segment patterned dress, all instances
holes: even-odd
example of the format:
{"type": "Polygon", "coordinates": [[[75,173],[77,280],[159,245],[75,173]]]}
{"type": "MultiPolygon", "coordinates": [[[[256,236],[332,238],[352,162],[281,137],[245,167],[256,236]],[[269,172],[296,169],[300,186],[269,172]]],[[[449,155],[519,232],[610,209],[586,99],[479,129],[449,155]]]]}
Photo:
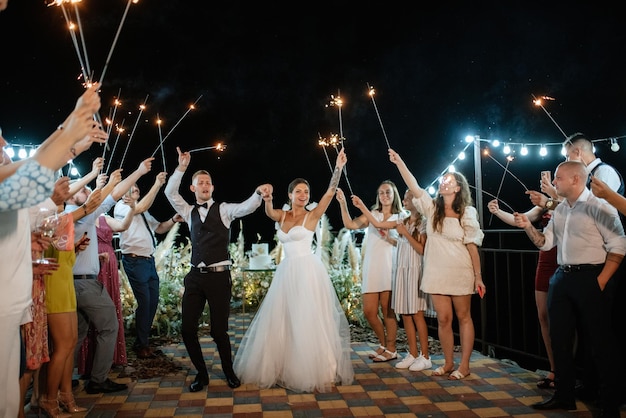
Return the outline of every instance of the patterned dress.
{"type": "Polygon", "coordinates": [[[26,368],[33,371],[39,369],[42,364],[50,361],[48,346],[48,331],[46,309],[46,303],[44,277],[43,275],[35,274],[33,276],[32,295],[33,301],[31,308],[32,321],[22,325],[22,331],[26,354],[26,368]]]}

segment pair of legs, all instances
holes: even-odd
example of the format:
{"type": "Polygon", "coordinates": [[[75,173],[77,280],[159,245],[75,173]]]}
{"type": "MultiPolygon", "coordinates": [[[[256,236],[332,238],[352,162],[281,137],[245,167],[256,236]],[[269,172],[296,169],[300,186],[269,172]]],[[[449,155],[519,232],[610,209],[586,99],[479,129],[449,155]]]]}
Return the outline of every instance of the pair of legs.
{"type": "Polygon", "coordinates": [[[152,324],[157,310],[159,299],[159,277],[156,271],[154,258],[140,258],[123,255],[122,262],[135,298],[137,302],[137,306],[135,313],[136,336],[135,349],[140,349],[145,347],[149,347],[149,337],[152,324]]]}
{"type": "Polygon", "coordinates": [[[424,311],[420,311],[413,314],[404,314],[402,315],[404,327],[407,338],[409,348],[409,352],[413,357],[417,358],[419,355],[418,345],[417,341],[419,338],[419,343],[422,355],[427,359],[429,358],[428,328],[424,316],[424,311]]]}
{"type": "Polygon", "coordinates": [[[555,377],[554,372],[555,368],[550,336],[550,327],[547,302],[548,298],[548,291],[535,290],[535,298],[540,328],[550,367],[550,372],[546,377],[552,381],[554,381],[555,377]]]}
{"type": "Polygon", "coordinates": [[[191,271],[184,279],[185,288],[182,301],[182,324],[181,331],[184,344],[191,360],[199,375],[208,380],[208,373],[198,336],[199,319],[208,301],[210,314],[210,334],[216,344],[220,357],[224,374],[228,377],[236,377],[233,368],[232,353],[230,339],[228,332],[228,319],[230,311],[231,287],[230,271],[210,273],[198,273],[191,271]]]}
{"type": "Polygon", "coordinates": [[[431,296],[437,316],[438,326],[438,335],[442,348],[445,362],[442,369],[447,373],[451,372],[455,370],[454,356],[454,336],[452,327],[453,317],[455,313],[459,324],[459,330],[461,350],[461,360],[457,370],[463,376],[470,374],[470,359],[473,348],[475,335],[474,326],[471,315],[471,295],[452,296],[450,295],[432,294],[431,296]]]}
{"type": "Polygon", "coordinates": [[[397,320],[394,312],[391,306],[391,291],[385,291],[374,293],[365,293],[362,295],[363,307],[363,313],[370,326],[379,340],[380,346],[376,351],[377,354],[389,359],[396,352],[397,320]],[[382,313],[382,321],[379,315],[379,307],[382,313]],[[389,353],[385,352],[385,348],[389,353]]]}
{"type": "Polygon", "coordinates": [[[57,398],[59,392],[66,394],[72,394],[72,376],[74,365],[74,352],[78,339],[78,323],[76,311],[72,312],[54,313],[48,314],[48,324],[49,332],[52,343],[52,353],[47,368],[47,379],[45,387],[44,398],[51,400],[57,398]]]}

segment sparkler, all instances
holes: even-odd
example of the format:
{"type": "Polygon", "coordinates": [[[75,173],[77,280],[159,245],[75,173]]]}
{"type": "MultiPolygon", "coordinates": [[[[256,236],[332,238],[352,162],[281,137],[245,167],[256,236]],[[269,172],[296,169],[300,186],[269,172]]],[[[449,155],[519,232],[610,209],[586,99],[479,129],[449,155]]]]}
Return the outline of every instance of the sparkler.
{"type": "MultiPolygon", "coordinates": [[[[115,115],[118,107],[122,104],[117,97],[114,101],[114,108],[112,112],[112,115],[110,119],[108,118],[106,119],[107,127],[107,142],[103,145],[103,149],[102,158],[104,161],[107,149],[110,149],[108,145],[108,139],[110,136],[111,130],[115,119],[115,115]]],[[[118,96],[117,96],[119,99],[119,95],[121,92],[121,88],[118,92],[118,96]]],[[[111,155],[112,156],[114,151],[114,149],[111,155]]]]}
{"type": "Polygon", "coordinates": [[[383,126],[382,120],[379,113],[376,103],[374,98],[375,92],[374,88],[369,85],[369,83],[367,83],[368,89],[368,94],[370,95],[372,102],[374,108],[378,118],[379,124],[383,133],[386,143],[388,149],[390,149],[391,148],[388,140],[387,135],[383,126]]]}
{"type": "Polygon", "coordinates": [[[319,140],[318,142],[322,147],[322,148],[324,151],[325,156],[330,170],[332,175],[333,170],[332,165],[329,159],[328,154],[326,150],[326,147],[328,144],[324,138],[323,139],[321,135],[318,131],[319,140]]]}
{"type": "Polygon", "coordinates": [[[202,97],[202,95],[200,95],[196,100],[182,116],[166,135],[160,142],[158,146],[152,154],[151,157],[154,157],[155,154],[165,141],[171,134],[177,126],[178,126],[191,110],[194,110],[197,103],[202,97]]]}
{"type": "MultiPolygon", "coordinates": [[[[116,139],[114,143],[114,147],[108,162],[107,167],[104,173],[108,173],[113,157],[115,150],[116,147],[121,134],[125,131],[125,128],[123,127],[125,120],[122,120],[122,124],[117,126],[116,130],[117,134],[116,139]]],[[[127,146],[126,151],[128,148],[127,146]]],[[[125,157],[125,152],[124,155],[125,157]]]]}
{"type": "Polygon", "coordinates": [[[542,96],[539,98],[537,98],[533,95],[531,95],[533,99],[533,103],[537,106],[541,107],[546,114],[560,131],[564,136],[566,138],[568,137],[563,130],[557,123],[552,116],[545,108],[543,105],[543,100],[547,100],[554,101],[555,99],[551,97],[547,96],[542,96]]]}
{"type": "MultiPolygon", "coordinates": [[[[506,166],[505,166],[501,180],[496,194],[496,200],[499,200],[499,197],[503,183],[507,170],[508,172],[508,167],[513,158],[512,156],[508,156],[506,157],[507,161],[506,166]]],[[[490,226],[493,218],[493,214],[492,212],[490,217],[489,224],[490,226]]]]}
{"type": "MultiPolygon", "coordinates": [[[[341,143],[341,147],[344,148],[344,141],[345,139],[343,135],[342,110],[341,112],[343,102],[338,91],[337,97],[331,94],[331,100],[328,106],[335,107],[338,109],[339,127],[340,132],[339,137],[339,142],[341,143]]],[[[347,172],[347,168],[345,165],[342,170],[347,184],[351,194],[353,196],[353,192],[348,178],[347,172]]],[[[333,145],[338,153],[336,145],[336,140],[333,145]]]]}
{"type": "Polygon", "coordinates": [[[226,145],[224,144],[219,143],[215,146],[211,146],[200,148],[190,150],[189,153],[197,152],[207,150],[215,149],[218,151],[223,151],[226,149],[226,145]]]}
{"type": "MultiPolygon", "coordinates": [[[[162,132],[161,125],[162,121],[160,118],[159,114],[157,112],[157,122],[159,137],[159,141],[162,141],[162,132]]],[[[167,172],[166,165],[166,163],[164,149],[163,145],[161,143],[161,150],[163,166],[163,171],[167,172]]]]}
{"type": "MultiPolygon", "coordinates": [[[[139,106],[139,111],[128,141],[120,165],[120,167],[123,167],[123,163],[130,144],[134,136],[137,126],[142,114],[146,107],[146,103],[149,96],[150,95],[146,95],[146,97],[142,105],[139,106]]],[[[154,156],[153,154],[152,157],[154,156]]]]}
{"type": "MultiPolygon", "coordinates": [[[[516,210],[514,209],[507,203],[502,200],[499,200],[499,202],[503,204],[508,208],[509,208],[511,212],[516,212],[516,210]]],[[[482,193],[487,195],[495,199],[496,197],[496,196],[484,190],[482,190],[482,193]]],[[[469,185],[470,188],[475,190],[477,191],[479,190],[475,187],[477,186],[469,185]]]]}
{"type": "Polygon", "coordinates": [[[128,11],[132,2],[137,4],[138,0],[128,0],[127,5],[120,23],[115,36],[105,63],[100,80],[101,85],[102,85],[111,57],[119,36],[123,25],[125,21],[128,11]]]}
{"type": "Polygon", "coordinates": [[[510,161],[507,156],[507,165],[506,167],[503,165],[492,156],[491,155],[486,149],[484,153],[501,167],[504,169],[504,174],[508,173],[516,180],[520,183],[525,190],[525,191],[529,191],[529,190],[525,184],[507,168],[510,161]]]}

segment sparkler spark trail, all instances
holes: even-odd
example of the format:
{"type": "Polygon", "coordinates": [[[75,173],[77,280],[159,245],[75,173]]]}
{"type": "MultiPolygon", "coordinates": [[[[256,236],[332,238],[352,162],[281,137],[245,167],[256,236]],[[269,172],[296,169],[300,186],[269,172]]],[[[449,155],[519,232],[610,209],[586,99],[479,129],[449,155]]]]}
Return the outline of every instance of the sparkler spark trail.
{"type": "Polygon", "coordinates": [[[200,95],[196,100],[182,116],[166,135],[160,142],[158,146],[152,154],[151,157],[155,157],[154,156],[158,150],[163,144],[165,141],[171,134],[174,130],[182,121],[187,115],[190,111],[195,109],[195,106],[202,97],[202,95],[200,95]]]}
{"type": "Polygon", "coordinates": [[[537,98],[533,95],[531,95],[533,99],[533,103],[537,106],[541,107],[546,114],[560,131],[563,134],[566,139],[568,136],[561,128],[554,119],[551,114],[547,111],[543,105],[543,100],[549,100],[554,101],[555,99],[551,97],[547,96],[542,96],[539,98],[537,98]]]}
{"type": "Polygon", "coordinates": [[[325,139],[323,138],[322,137],[320,133],[318,131],[318,138],[319,136],[318,144],[321,145],[325,155],[329,168],[332,175],[333,170],[332,165],[329,159],[328,154],[326,150],[326,146],[328,145],[325,139]]]}
{"type": "Polygon", "coordinates": [[[369,83],[367,83],[368,89],[368,94],[370,95],[373,106],[377,115],[378,120],[386,142],[387,148],[389,149],[391,148],[388,140],[387,135],[383,126],[382,120],[379,113],[376,103],[374,98],[375,92],[374,88],[369,85],[369,83]]]}
{"type": "MultiPolygon", "coordinates": [[[[123,167],[123,163],[130,144],[134,136],[137,126],[142,114],[146,107],[146,105],[149,95],[146,95],[146,97],[142,105],[139,106],[139,111],[134,125],[132,130],[122,158],[122,160],[119,167],[123,167]]],[[[153,154],[151,157],[155,156],[153,154]]]]}
{"type": "MultiPolygon", "coordinates": [[[[119,96],[121,92],[121,87],[118,91],[118,95],[116,99],[114,101],[114,108],[112,114],[111,119],[107,119],[106,121],[108,125],[107,130],[107,142],[103,145],[103,149],[102,158],[104,161],[106,151],[110,148],[108,144],[108,139],[110,136],[111,131],[115,118],[116,113],[118,106],[122,104],[119,100],[119,96]]],[[[112,152],[111,156],[111,158],[113,154],[112,152]]],[[[114,146],[113,153],[115,148],[114,146]]]]}
{"type": "MultiPolygon", "coordinates": [[[[105,172],[105,174],[109,172],[109,169],[111,165],[116,146],[121,135],[125,130],[123,126],[125,121],[123,118],[121,126],[120,124],[116,129],[117,131],[116,141],[115,139],[114,147],[109,159],[105,172]]],[[[127,151],[128,147],[128,145],[126,149],[127,151]]],[[[124,155],[125,157],[125,152],[124,155]]],[[[121,168],[121,163],[120,166],[121,168]]]]}
{"type": "Polygon", "coordinates": [[[501,167],[504,169],[505,173],[509,173],[512,177],[520,183],[525,190],[525,191],[529,191],[529,190],[523,182],[516,176],[510,171],[508,169],[508,161],[506,167],[503,165],[498,161],[489,153],[484,153],[501,167]]]}
{"type": "MultiPolygon", "coordinates": [[[[337,97],[331,94],[331,100],[328,106],[335,106],[338,108],[339,128],[340,129],[339,140],[342,148],[344,148],[344,141],[345,139],[343,135],[342,112],[342,108],[343,102],[338,91],[337,97]]],[[[343,170],[342,169],[347,184],[350,191],[351,195],[354,195],[348,178],[347,171],[347,166],[344,165],[343,170]]],[[[333,144],[337,152],[339,152],[335,144],[333,144]]]]}
{"type": "Polygon", "coordinates": [[[190,150],[189,153],[197,152],[207,150],[215,149],[219,151],[223,151],[226,149],[226,145],[219,143],[221,144],[219,144],[215,146],[211,146],[200,148],[190,150]]]}

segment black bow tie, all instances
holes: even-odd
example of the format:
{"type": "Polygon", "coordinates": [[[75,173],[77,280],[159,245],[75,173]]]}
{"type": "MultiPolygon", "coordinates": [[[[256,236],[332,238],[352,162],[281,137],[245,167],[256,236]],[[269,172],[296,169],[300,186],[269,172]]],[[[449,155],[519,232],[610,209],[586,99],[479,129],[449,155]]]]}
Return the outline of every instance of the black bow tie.
{"type": "Polygon", "coordinates": [[[197,208],[201,207],[208,208],[208,205],[206,201],[205,203],[201,204],[195,203],[195,207],[197,208]]]}

